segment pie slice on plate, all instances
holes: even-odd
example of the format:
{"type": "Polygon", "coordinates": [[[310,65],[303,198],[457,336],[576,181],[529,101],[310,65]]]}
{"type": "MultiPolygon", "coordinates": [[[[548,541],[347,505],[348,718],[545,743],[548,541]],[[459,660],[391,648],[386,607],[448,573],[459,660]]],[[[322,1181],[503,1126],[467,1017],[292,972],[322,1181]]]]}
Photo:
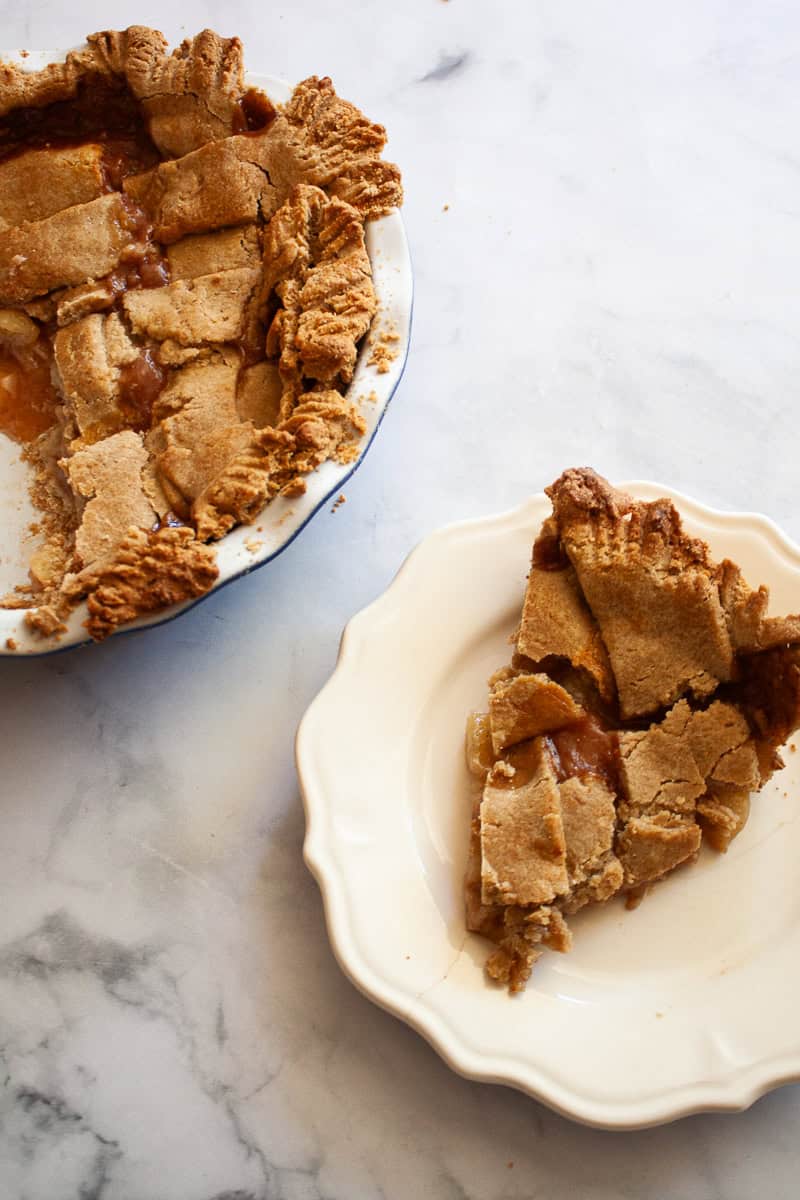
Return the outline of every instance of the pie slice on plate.
{"type": "Polygon", "coordinates": [[[632,907],[666,874],[695,860],[703,842],[723,853],[746,823],[751,798],[783,764],[778,750],[800,723],[800,616],[769,617],[767,588],[751,589],[734,563],[712,561],[707,544],[684,533],[679,513],[668,499],[641,502],[617,491],[590,469],[571,469],[546,490],[553,507],[535,542],[522,613],[510,664],[491,676],[487,712],[470,715],[467,731],[467,765],[482,787],[474,802],[466,886],[467,926],[497,944],[486,965],[488,976],[519,992],[545,948],[566,952],[572,943],[567,916],[620,894],[632,907]]]}

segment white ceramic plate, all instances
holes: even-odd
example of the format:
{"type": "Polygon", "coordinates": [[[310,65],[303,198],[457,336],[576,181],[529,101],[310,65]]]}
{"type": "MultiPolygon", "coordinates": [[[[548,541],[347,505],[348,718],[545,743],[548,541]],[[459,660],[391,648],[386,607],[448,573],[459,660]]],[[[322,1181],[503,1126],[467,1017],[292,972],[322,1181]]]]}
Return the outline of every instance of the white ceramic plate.
{"type": "MultiPolygon", "coordinates": [[[[366,239],[380,311],[363,346],[348,395],[355,400],[363,399],[359,406],[367,426],[356,462],[344,466],[329,461],[307,479],[307,492],[297,500],[278,499],[267,507],[253,525],[239,526],[217,543],[219,578],[211,592],[275,558],[300,532],[314,514],[336,494],[364,458],[403,372],[409,344],[412,303],[412,271],[401,213],[395,211],[385,217],[368,223],[366,239]],[[398,341],[392,345],[397,354],[386,373],[380,374],[368,363],[374,338],[386,329],[397,333],[398,341]]],[[[27,497],[27,470],[20,459],[19,446],[0,435],[0,595],[27,580],[27,566],[36,541],[27,530],[36,517],[27,497]]],[[[26,629],[23,612],[0,609],[0,654],[9,653],[6,642],[11,638],[17,655],[49,653],[88,641],[83,624],[87,616],[85,603],[72,612],[66,632],[57,643],[31,635],[26,629]]],[[[291,85],[270,76],[247,74],[247,84],[265,90],[275,103],[285,102],[291,94],[291,85]]],[[[18,52],[6,52],[0,57],[34,71],[65,56],[63,52],[37,52],[21,58],[18,52]]],[[[123,628],[122,632],[163,623],[192,607],[198,599],[150,615],[123,628]]]]}
{"type": "MultiPolygon", "coordinates": [[[[698,1110],[741,1110],[773,1086],[800,1077],[800,1035],[795,994],[800,978],[800,755],[786,754],[788,765],[754,801],[750,821],[725,857],[706,850],[694,867],[666,880],[632,913],[618,901],[569,919],[576,937],[570,955],[545,954],[524,994],[513,998],[485,982],[482,970],[488,944],[464,930],[462,887],[469,826],[470,782],[464,763],[463,734],[467,712],[485,707],[487,676],[510,657],[509,639],[518,621],[533,536],[551,506],[542,494],[511,513],[446,527],[416,548],[384,596],[349,622],[334,675],[306,713],[297,738],[297,760],[307,813],[306,861],[322,887],[330,939],[342,968],[367,996],[417,1029],[456,1071],[475,1079],[511,1084],[577,1120],[603,1127],[631,1128],[660,1123],[698,1110]]],[[[691,532],[706,538],[715,554],[740,562],[750,582],[770,585],[774,613],[797,611],[800,594],[800,552],[763,516],[714,512],[659,485],[634,482],[623,486],[638,497],[673,496],[691,532]]]]}

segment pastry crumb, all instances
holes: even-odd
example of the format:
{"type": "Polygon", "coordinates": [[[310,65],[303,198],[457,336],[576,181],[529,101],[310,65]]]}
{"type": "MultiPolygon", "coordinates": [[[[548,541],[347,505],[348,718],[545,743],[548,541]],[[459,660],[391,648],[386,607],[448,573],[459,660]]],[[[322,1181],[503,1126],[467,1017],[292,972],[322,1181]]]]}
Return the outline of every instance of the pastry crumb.
{"type": "Polygon", "coordinates": [[[342,505],[346,502],[346,498],[344,494],[340,494],[335,501],[330,511],[333,513],[342,505]]]}
{"type": "Polygon", "coordinates": [[[18,649],[18,645],[16,641],[13,637],[7,637],[5,644],[7,650],[11,651],[15,651],[18,649]]]}
{"type": "Polygon", "coordinates": [[[249,538],[243,543],[248,552],[254,555],[261,549],[264,543],[261,539],[249,538]]]}
{"type": "Polygon", "coordinates": [[[397,358],[399,352],[396,345],[400,340],[400,336],[395,327],[389,327],[377,332],[374,336],[370,357],[367,361],[369,366],[374,366],[378,374],[388,373],[391,365],[397,358]]]}

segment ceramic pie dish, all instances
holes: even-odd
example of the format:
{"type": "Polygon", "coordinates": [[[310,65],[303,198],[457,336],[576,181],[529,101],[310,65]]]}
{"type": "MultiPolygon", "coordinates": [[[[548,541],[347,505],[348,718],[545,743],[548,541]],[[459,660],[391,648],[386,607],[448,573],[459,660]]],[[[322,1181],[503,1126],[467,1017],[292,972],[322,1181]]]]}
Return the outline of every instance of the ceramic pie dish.
{"type": "MultiPolygon", "coordinates": [[[[446,527],[414,550],[388,591],[347,625],[335,673],[305,715],[297,736],[297,761],[307,814],[306,860],[322,888],[330,939],[342,968],[366,995],[422,1033],[453,1069],[473,1079],[511,1084],[577,1121],[623,1130],[657,1124],[697,1111],[744,1109],[769,1089],[800,1077],[800,1043],[792,1000],[800,945],[800,889],[794,864],[800,851],[800,769],[790,744],[784,769],[762,790],[746,828],[724,856],[705,851],[689,873],[664,880],[634,912],[614,902],[574,917],[575,943],[570,955],[547,954],[526,993],[511,998],[483,978],[487,944],[465,931],[463,901],[470,791],[462,744],[465,715],[482,704],[486,678],[504,657],[517,622],[532,540],[550,505],[542,494],[511,513],[446,527]]],[[[793,610],[800,581],[800,551],[764,516],[717,512],[657,484],[632,482],[623,488],[642,500],[668,495],[680,510],[687,530],[708,542],[714,556],[734,558],[747,576],[769,585],[774,612],[793,610]]]]}
{"type": "MultiPolygon", "coordinates": [[[[328,461],[308,476],[304,495],[274,499],[252,523],[237,526],[216,543],[219,576],[208,594],[274,559],[300,533],[311,517],[340,492],[343,486],[365,456],[403,373],[409,342],[412,300],[412,274],[402,217],[397,210],[366,224],[366,240],[379,312],[361,346],[347,399],[356,403],[366,426],[355,456],[347,462],[328,461]],[[377,341],[388,328],[392,331],[392,354],[383,357],[380,372],[369,362],[377,341]]],[[[4,517],[0,531],[0,594],[25,581],[33,543],[28,528],[38,517],[27,496],[28,467],[21,461],[19,445],[0,434],[0,502],[4,517]]],[[[24,610],[0,609],[0,653],[27,654],[50,653],[89,641],[84,624],[88,613],[84,601],[68,616],[66,632],[57,639],[37,637],[25,625],[24,610]]],[[[265,91],[274,103],[284,103],[293,91],[288,84],[272,77],[247,73],[246,84],[265,91]]],[[[1,56],[31,72],[64,58],[64,52],[32,52],[23,56],[12,51],[1,56]]],[[[154,612],[123,627],[123,631],[159,624],[172,619],[199,601],[195,599],[154,612]]]]}

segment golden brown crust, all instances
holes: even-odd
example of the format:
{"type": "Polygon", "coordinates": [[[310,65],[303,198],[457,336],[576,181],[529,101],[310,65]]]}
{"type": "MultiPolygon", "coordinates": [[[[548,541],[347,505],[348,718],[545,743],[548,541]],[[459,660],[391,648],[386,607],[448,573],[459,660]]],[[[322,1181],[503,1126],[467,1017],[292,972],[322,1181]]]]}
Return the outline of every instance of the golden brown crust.
{"type": "Polygon", "coordinates": [[[202,344],[220,344],[236,342],[244,335],[246,306],[258,283],[259,271],[244,267],[186,280],[179,280],[164,287],[131,291],[123,297],[123,307],[134,333],[162,342],[168,340],[183,346],[196,346],[202,344]]]}
{"type": "Polygon", "coordinates": [[[540,738],[534,745],[534,758],[527,771],[516,765],[513,756],[497,762],[487,778],[480,809],[483,904],[536,905],[550,902],[568,890],[565,840],[556,779],[543,743],[540,738]]]}
{"type": "Polygon", "coordinates": [[[93,640],[102,640],[119,627],[143,615],[202,595],[212,587],[219,574],[214,551],[196,540],[193,531],[187,528],[163,528],[157,531],[147,531],[132,526],[120,543],[112,560],[104,564],[88,597],[89,617],[85,625],[93,640]]]}
{"type": "Polygon", "coordinates": [[[684,534],[679,514],[667,499],[642,504],[616,491],[589,469],[567,471],[547,491],[553,503],[559,538],[576,572],[584,596],[600,628],[615,677],[623,718],[646,714],[667,706],[686,693],[701,698],[710,694],[721,681],[732,678],[733,648],[705,544],[684,534]]]}
{"type": "Polygon", "coordinates": [[[127,423],[124,411],[120,406],[120,376],[122,367],[138,358],[140,350],[131,340],[118,315],[113,313],[106,316],[90,315],[59,330],[54,339],[55,364],[60,392],[65,401],[68,414],[85,442],[91,442],[124,428],[127,423]]]}
{"type": "Polygon", "coordinates": [[[14,226],[0,232],[0,303],[21,304],[56,288],[83,283],[89,278],[100,278],[117,266],[124,251],[132,242],[130,215],[118,193],[110,193],[89,202],[61,210],[41,220],[14,226]]]}
{"type": "Polygon", "coordinates": [[[558,570],[542,569],[533,564],[529,573],[517,642],[518,652],[535,663],[549,657],[566,658],[574,667],[587,671],[605,700],[613,700],[617,690],[606,650],[598,626],[582,595],[574,569],[568,566],[558,570]]]}
{"type": "Polygon", "coordinates": [[[379,158],[386,143],[386,133],[383,127],[370,121],[353,105],[337,96],[330,78],[312,76],[300,83],[269,129],[272,170],[285,196],[293,185],[302,182],[315,185],[356,208],[364,220],[384,215],[402,203],[402,189],[399,168],[379,158]]]}
{"type": "Polygon", "coordinates": [[[267,338],[268,355],[280,354],[279,363],[286,397],[285,412],[300,392],[305,378],[330,384],[347,384],[352,379],[359,342],[368,329],[377,308],[361,218],[354,209],[338,200],[329,200],[319,188],[299,184],[284,205],[273,216],[265,232],[264,247],[263,305],[267,306],[274,292],[281,305],[274,317],[267,338]]]}
{"type": "Polygon", "coordinates": [[[366,429],[365,421],[355,405],[337,391],[310,392],[301,397],[291,415],[278,428],[293,435],[295,443],[288,469],[295,474],[309,474],[331,458],[345,463],[353,460],[353,451],[366,429]]]}
{"type": "Polygon", "coordinates": [[[96,143],[74,147],[39,149],[31,149],[0,163],[0,230],[27,222],[38,221],[66,208],[90,202],[104,193],[105,185],[102,163],[102,147],[96,143]]]}
{"type": "Polygon", "coordinates": [[[243,267],[259,269],[261,256],[259,231],[256,224],[224,229],[220,229],[208,234],[191,235],[169,246],[167,252],[171,281],[191,279],[243,267]]]}
{"type": "Polygon", "coordinates": [[[177,158],[209,142],[228,137],[241,127],[241,101],[245,91],[242,46],[238,38],[225,39],[207,29],[191,39],[187,39],[168,56],[153,37],[129,38],[125,74],[134,95],[141,100],[148,122],[151,138],[164,156],[177,158]]]}
{"type": "Polygon", "coordinates": [[[254,520],[267,501],[279,489],[276,480],[290,456],[295,443],[291,435],[269,428],[251,434],[246,442],[231,458],[193,503],[191,514],[200,540],[217,540],[237,523],[248,523],[254,520]]]}
{"type": "Polygon", "coordinates": [[[489,708],[492,746],[495,756],[516,743],[571,724],[586,715],[584,710],[577,704],[566,690],[542,673],[517,675],[496,682],[489,693],[489,708]]]}
{"type": "Polygon", "coordinates": [[[156,240],[168,246],[189,235],[207,232],[221,228],[254,223],[260,217],[268,218],[278,205],[278,194],[262,162],[259,136],[234,136],[201,147],[179,159],[164,162],[148,171],[125,179],[125,193],[147,213],[152,223],[156,240]]]}
{"type": "Polygon", "coordinates": [[[78,596],[85,588],[87,569],[91,570],[115,551],[130,526],[151,527],[158,518],[144,488],[142,473],[149,459],[141,435],[127,429],[86,447],[61,462],[75,494],[86,501],[75,539],[76,570],[83,573],[65,580],[65,590],[78,596]]]}

